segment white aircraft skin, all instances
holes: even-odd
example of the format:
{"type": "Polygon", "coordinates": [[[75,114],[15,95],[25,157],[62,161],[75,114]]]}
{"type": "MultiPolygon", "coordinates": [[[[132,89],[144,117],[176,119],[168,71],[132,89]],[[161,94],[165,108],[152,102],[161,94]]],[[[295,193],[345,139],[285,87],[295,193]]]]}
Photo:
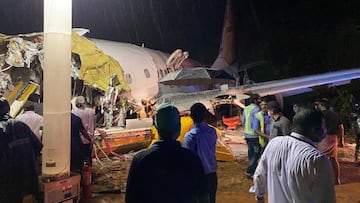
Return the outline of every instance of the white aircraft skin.
{"type": "Polygon", "coordinates": [[[104,53],[116,59],[119,63],[123,70],[123,74],[127,83],[131,89],[131,93],[126,95],[134,99],[147,99],[152,97],[158,94],[158,70],[165,70],[166,68],[165,62],[161,61],[160,55],[159,57],[155,51],[151,55],[152,50],[137,46],[132,44],[126,43],[103,40],[95,39],[89,39],[95,43],[97,47],[104,51],[104,53]],[[153,57],[155,54],[158,58],[153,57]]]}
{"type": "MultiPolygon", "coordinates": [[[[184,91],[190,87],[171,87],[161,89],[158,81],[168,73],[185,67],[181,63],[187,59],[188,53],[178,49],[173,52],[176,54],[170,54],[128,43],[111,41],[98,39],[90,39],[91,41],[106,54],[116,59],[122,68],[124,77],[131,89],[131,92],[123,95],[130,99],[137,101],[144,99],[151,99],[159,95],[159,93],[170,92],[184,91]],[[171,59],[178,59],[175,66],[171,63],[171,59]]],[[[201,63],[196,61],[191,63],[187,63],[186,68],[192,68],[201,63]]]]}

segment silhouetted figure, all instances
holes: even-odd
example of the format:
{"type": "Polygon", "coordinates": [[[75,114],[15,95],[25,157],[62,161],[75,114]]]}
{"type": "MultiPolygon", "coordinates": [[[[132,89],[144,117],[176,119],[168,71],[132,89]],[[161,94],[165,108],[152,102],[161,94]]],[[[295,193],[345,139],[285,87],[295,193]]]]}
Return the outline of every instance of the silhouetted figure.
{"type": "Polygon", "coordinates": [[[159,134],[159,141],[156,142],[148,149],[139,153],[133,158],[128,176],[128,180],[126,190],[125,203],[193,203],[197,202],[202,193],[201,189],[204,179],[204,170],[201,161],[198,156],[189,150],[181,147],[181,144],[176,140],[180,132],[180,115],[178,109],[171,104],[166,103],[159,106],[155,111],[154,122],[159,134]]]}
{"type": "Polygon", "coordinates": [[[39,168],[37,165],[37,159],[40,158],[42,146],[40,141],[28,126],[24,123],[10,118],[9,114],[10,108],[9,104],[6,99],[0,97],[0,203],[21,203],[25,195],[37,195],[39,191],[39,183],[38,179],[39,173],[39,168]]]}
{"type": "Polygon", "coordinates": [[[86,137],[88,137],[87,133],[84,127],[80,118],[73,113],[71,113],[71,163],[70,167],[71,171],[79,173],[81,171],[83,164],[84,160],[87,160],[87,151],[84,151],[84,149],[82,146],[81,134],[82,134],[86,137]]]}

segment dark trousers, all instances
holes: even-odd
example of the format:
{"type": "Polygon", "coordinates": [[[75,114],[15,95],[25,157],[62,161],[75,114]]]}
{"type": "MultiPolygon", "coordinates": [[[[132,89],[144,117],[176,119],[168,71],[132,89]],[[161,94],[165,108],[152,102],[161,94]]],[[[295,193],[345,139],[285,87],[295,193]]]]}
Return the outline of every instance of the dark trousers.
{"type": "Polygon", "coordinates": [[[217,178],[217,173],[215,172],[213,173],[212,173],[205,175],[204,195],[201,197],[199,203],[215,203],[216,201],[216,194],[218,181],[217,178]]]}
{"type": "Polygon", "coordinates": [[[91,167],[92,165],[92,144],[82,144],[82,151],[83,157],[83,161],[87,161],[87,162],[91,167]]]}
{"type": "Polygon", "coordinates": [[[254,138],[245,138],[246,142],[248,146],[248,154],[249,164],[247,169],[247,173],[253,175],[257,166],[258,161],[261,155],[261,146],[260,146],[258,137],[254,138]]]}

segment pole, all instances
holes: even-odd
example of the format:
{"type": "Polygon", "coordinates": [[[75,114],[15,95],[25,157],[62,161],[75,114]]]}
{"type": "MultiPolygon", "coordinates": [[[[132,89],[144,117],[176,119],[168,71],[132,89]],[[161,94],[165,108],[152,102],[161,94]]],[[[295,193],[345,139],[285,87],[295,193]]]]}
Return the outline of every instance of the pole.
{"type": "Polygon", "coordinates": [[[43,83],[44,89],[43,94],[44,116],[43,141],[44,145],[42,159],[42,178],[48,180],[56,180],[66,178],[70,176],[70,119],[71,82],[71,39],[72,17],[72,0],[44,0],[44,79],[43,83]]]}

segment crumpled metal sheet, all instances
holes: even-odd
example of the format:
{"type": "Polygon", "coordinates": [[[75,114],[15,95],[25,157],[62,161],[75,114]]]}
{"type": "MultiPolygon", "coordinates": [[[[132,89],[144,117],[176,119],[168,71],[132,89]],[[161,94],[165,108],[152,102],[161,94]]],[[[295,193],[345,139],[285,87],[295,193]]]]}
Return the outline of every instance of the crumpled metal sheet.
{"type": "Polygon", "coordinates": [[[40,52],[40,48],[43,47],[38,44],[24,39],[20,37],[14,37],[9,39],[9,42],[7,46],[8,50],[6,54],[6,58],[5,59],[6,63],[12,66],[17,67],[25,67],[30,68],[31,63],[40,52]]]}

